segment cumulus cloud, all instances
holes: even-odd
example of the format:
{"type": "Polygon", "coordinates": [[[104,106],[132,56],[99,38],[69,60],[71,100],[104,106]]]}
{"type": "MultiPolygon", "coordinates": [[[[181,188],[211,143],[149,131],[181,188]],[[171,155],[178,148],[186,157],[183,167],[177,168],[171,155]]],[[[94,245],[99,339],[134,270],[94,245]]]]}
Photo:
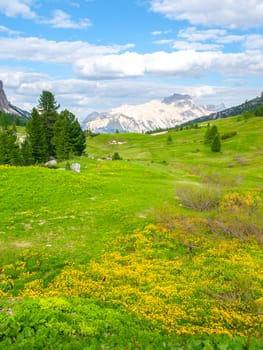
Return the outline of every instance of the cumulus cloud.
{"type": "Polygon", "coordinates": [[[53,18],[52,18],[48,20],[42,20],[42,23],[46,23],[56,28],[71,29],[81,29],[86,28],[91,26],[91,21],[87,18],[81,19],[81,20],[77,22],[72,20],[70,16],[68,14],[61,10],[58,9],[53,12],[53,18]]]}
{"type": "Polygon", "coordinates": [[[136,53],[126,52],[121,55],[109,55],[86,58],[77,61],[74,67],[76,72],[82,76],[97,79],[103,79],[122,78],[143,76],[145,72],[144,62],[141,55],[136,53]]]}
{"type": "Polygon", "coordinates": [[[200,77],[204,75],[208,72],[218,72],[224,74],[241,75],[245,76],[248,74],[263,75],[262,63],[263,61],[263,53],[258,52],[254,52],[253,55],[249,52],[239,53],[224,53],[216,51],[211,51],[199,52],[192,50],[182,50],[169,53],[162,51],[147,54],[127,53],[115,55],[109,55],[90,57],[86,59],[77,60],[74,66],[75,70],[79,77],[90,79],[115,79],[131,77],[154,76],[187,77],[200,77]]]}
{"type": "Polygon", "coordinates": [[[229,0],[208,0],[182,0],[178,1],[170,0],[151,0],[151,10],[160,13],[173,20],[186,20],[193,24],[208,26],[214,26],[218,25],[232,28],[245,27],[253,27],[262,26],[263,8],[262,0],[241,0],[237,1],[229,0]]]}
{"type": "Polygon", "coordinates": [[[55,63],[65,63],[70,64],[77,60],[82,58],[96,55],[115,54],[134,46],[133,44],[105,46],[101,45],[94,45],[81,41],[55,41],[33,37],[22,38],[24,37],[14,38],[0,38],[0,59],[26,60],[33,61],[55,63]]]}
{"type": "Polygon", "coordinates": [[[32,0],[14,0],[10,1],[4,0],[0,0],[0,12],[4,13],[6,16],[11,17],[15,17],[20,16],[24,18],[31,19],[36,18],[37,16],[35,12],[31,10],[32,0]]]}
{"type": "Polygon", "coordinates": [[[196,85],[186,86],[165,81],[160,82],[137,80],[116,80],[92,81],[80,79],[56,79],[47,75],[34,72],[24,72],[20,70],[4,67],[0,69],[0,78],[3,80],[6,93],[9,100],[16,105],[29,111],[35,106],[37,106],[39,97],[43,90],[48,90],[53,92],[58,103],[60,103],[63,109],[68,109],[74,113],[79,119],[84,119],[91,111],[107,111],[122,104],[138,104],[147,102],[154,99],[161,99],[175,93],[189,94],[195,99],[197,103],[205,103],[218,104],[223,101],[227,106],[232,106],[240,103],[244,101],[244,96],[249,99],[257,96],[260,92],[258,88],[247,88],[239,86],[227,87],[212,86],[196,83],[196,85]]]}

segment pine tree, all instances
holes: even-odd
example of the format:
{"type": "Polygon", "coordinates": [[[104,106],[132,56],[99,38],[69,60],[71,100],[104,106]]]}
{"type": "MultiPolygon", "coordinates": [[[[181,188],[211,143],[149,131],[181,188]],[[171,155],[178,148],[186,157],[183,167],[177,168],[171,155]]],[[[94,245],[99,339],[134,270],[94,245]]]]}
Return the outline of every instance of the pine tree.
{"type": "Polygon", "coordinates": [[[32,147],[28,139],[25,139],[21,146],[21,152],[22,160],[22,164],[26,166],[31,165],[35,163],[35,160],[33,156],[33,152],[32,147]]]}
{"type": "Polygon", "coordinates": [[[0,164],[21,165],[22,161],[21,154],[19,146],[17,142],[17,137],[16,135],[10,127],[5,127],[0,129],[0,164]]]}
{"type": "Polygon", "coordinates": [[[31,115],[31,117],[28,123],[26,128],[27,134],[27,140],[30,144],[32,148],[32,153],[34,161],[37,162],[42,163],[47,161],[48,159],[48,147],[45,130],[44,122],[43,118],[38,112],[36,108],[33,108],[31,115]]]}
{"type": "Polygon", "coordinates": [[[41,114],[48,112],[55,112],[59,109],[60,105],[58,104],[57,103],[54,96],[51,92],[47,91],[42,91],[42,94],[40,95],[38,109],[41,114]]]}
{"type": "Polygon", "coordinates": [[[54,147],[55,155],[58,160],[62,160],[69,159],[70,152],[71,148],[70,141],[70,122],[64,112],[61,112],[57,117],[57,119],[54,125],[54,135],[52,141],[52,143],[54,147]]]}
{"type": "Polygon", "coordinates": [[[211,126],[213,127],[208,126],[207,130],[205,134],[204,141],[205,144],[211,144],[213,141],[216,135],[218,134],[218,130],[216,125],[211,126]]]}
{"type": "Polygon", "coordinates": [[[215,136],[213,142],[212,140],[211,149],[213,152],[220,152],[221,148],[221,143],[220,139],[219,134],[215,134],[217,135],[215,136]]]}
{"type": "Polygon", "coordinates": [[[43,119],[44,123],[44,128],[47,142],[48,156],[48,157],[55,156],[55,152],[54,147],[52,140],[54,135],[54,125],[56,121],[58,115],[57,110],[58,110],[60,106],[56,101],[54,96],[51,92],[47,91],[42,91],[42,93],[40,96],[39,101],[38,110],[43,119]]]}
{"type": "Polygon", "coordinates": [[[85,132],[82,130],[80,125],[74,114],[70,112],[67,110],[63,111],[63,113],[68,116],[67,117],[69,121],[69,132],[70,138],[71,152],[75,155],[79,156],[82,155],[85,149],[86,145],[86,139],[85,132]]]}

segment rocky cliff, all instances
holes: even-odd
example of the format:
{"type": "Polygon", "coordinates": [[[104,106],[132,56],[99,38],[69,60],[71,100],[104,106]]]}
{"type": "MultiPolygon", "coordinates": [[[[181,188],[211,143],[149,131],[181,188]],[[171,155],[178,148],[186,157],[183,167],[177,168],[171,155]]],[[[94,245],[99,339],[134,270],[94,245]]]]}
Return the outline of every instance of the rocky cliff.
{"type": "Polygon", "coordinates": [[[7,99],[3,86],[3,83],[0,79],[0,112],[4,112],[10,114],[17,115],[18,117],[29,118],[30,114],[26,111],[25,111],[18,107],[11,104],[7,99]]]}

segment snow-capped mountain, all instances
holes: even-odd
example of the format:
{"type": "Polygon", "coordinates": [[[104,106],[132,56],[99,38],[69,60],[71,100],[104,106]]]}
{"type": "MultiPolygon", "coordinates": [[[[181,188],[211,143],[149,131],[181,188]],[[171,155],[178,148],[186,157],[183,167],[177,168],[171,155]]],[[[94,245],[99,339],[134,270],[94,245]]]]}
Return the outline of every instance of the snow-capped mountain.
{"type": "MultiPolygon", "coordinates": [[[[129,105],[127,104],[114,108],[108,113],[100,113],[94,112],[88,115],[82,123],[82,127],[96,133],[113,133],[117,130],[121,132],[136,132],[141,133],[152,130],[170,128],[219,110],[216,106],[196,105],[190,95],[173,94],[172,96],[167,97],[162,100],[153,100],[143,104],[135,105],[129,105]]],[[[225,108],[222,104],[219,109],[225,108]]]]}

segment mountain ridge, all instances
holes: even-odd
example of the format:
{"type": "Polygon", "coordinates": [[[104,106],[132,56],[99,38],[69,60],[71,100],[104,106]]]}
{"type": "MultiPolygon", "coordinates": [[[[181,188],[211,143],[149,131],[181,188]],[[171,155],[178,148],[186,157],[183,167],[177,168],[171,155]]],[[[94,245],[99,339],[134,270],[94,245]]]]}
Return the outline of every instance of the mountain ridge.
{"type": "MultiPolygon", "coordinates": [[[[133,105],[124,104],[120,106],[111,109],[111,111],[101,113],[93,112],[84,119],[82,123],[82,127],[96,133],[113,133],[117,130],[121,132],[133,132],[142,133],[158,129],[171,128],[199,117],[218,111],[218,106],[196,105],[191,96],[189,95],[174,93],[176,94],[166,97],[161,100],[152,100],[143,104],[133,105]]],[[[221,105],[220,108],[226,107],[221,105]]]]}
{"type": "Polygon", "coordinates": [[[28,119],[30,117],[30,113],[10,103],[7,98],[5,93],[2,80],[0,80],[0,112],[3,112],[9,114],[15,115],[19,117],[28,119]]]}

